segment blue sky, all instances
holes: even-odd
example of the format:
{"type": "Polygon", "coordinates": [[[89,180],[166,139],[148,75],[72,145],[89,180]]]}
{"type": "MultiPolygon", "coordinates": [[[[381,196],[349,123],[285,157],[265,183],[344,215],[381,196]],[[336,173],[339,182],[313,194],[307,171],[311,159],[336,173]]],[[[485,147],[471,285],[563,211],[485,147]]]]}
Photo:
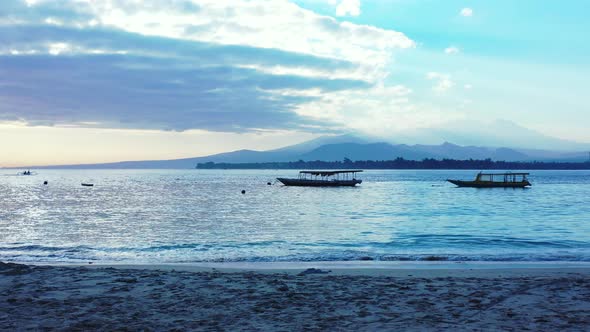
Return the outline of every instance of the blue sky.
{"type": "Polygon", "coordinates": [[[243,148],[268,149],[302,141],[322,135],[351,132],[394,138],[411,130],[450,128],[461,122],[478,127],[501,118],[547,135],[590,143],[588,86],[590,82],[590,45],[587,41],[589,2],[487,1],[382,0],[238,1],[137,1],[111,0],[99,1],[5,0],[0,3],[0,140],[16,143],[1,145],[2,166],[189,157],[243,148]]]}

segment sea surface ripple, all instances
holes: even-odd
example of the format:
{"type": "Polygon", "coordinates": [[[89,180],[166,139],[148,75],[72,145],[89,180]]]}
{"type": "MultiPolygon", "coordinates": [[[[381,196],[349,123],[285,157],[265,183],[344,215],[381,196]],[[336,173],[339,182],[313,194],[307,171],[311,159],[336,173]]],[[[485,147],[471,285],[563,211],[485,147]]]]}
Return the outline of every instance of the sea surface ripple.
{"type": "Polygon", "coordinates": [[[31,263],[170,263],[268,261],[338,261],[361,260],[402,261],[590,261],[590,171],[533,171],[530,177],[533,186],[528,189],[488,189],[458,188],[446,182],[447,178],[472,179],[477,171],[425,170],[376,170],[363,173],[363,184],[355,188],[320,188],[286,187],[274,182],[276,177],[297,176],[295,170],[39,170],[36,176],[17,176],[11,170],[2,170],[0,177],[0,260],[31,263]],[[82,187],[81,182],[93,182],[95,187],[82,187]]]}

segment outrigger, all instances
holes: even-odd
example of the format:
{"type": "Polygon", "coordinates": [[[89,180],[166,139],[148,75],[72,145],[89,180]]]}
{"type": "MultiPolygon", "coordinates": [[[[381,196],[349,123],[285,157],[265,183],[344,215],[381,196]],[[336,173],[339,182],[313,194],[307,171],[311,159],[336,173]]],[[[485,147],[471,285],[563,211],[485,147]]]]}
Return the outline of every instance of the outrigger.
{"type": "Polygon", "coordinates": [[[453,180],[448,179],[446,180],[460,187],[491,188],[499,187],[502,188],[524,188],[531,185],[527,178],[530,173],[485,173],[479,172],[474,181],[453,180]]]}
{"type": "Polygon", "coordinates": [[[340,171],[299,171],[299,178],[277,178],[277,180],[287,186],[328,186],[332,187],[339,186],[354,186],[363,182],[361,180],[356,178],[356,173],[363,172],[362,170],[344,170],[340,171]]]}

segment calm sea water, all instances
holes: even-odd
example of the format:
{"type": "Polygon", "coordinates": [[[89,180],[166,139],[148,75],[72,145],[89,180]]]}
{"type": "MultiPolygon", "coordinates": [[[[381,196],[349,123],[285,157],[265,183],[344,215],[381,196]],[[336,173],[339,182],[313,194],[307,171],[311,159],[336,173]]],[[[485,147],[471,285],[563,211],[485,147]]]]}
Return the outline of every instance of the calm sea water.
{"type": "Polygon", "coordinates": [[[16,176],[13,171],[3,170],[0,176],[0,260],[26,262],[174,263],[178,262],[253,261],[399,260],[590,261],[590,171],[533,171],[530,179],[533,185],[530,189],[485,189],[459,188],[443,181],[447,178],[471,179],[477,171],[368,171],[363,174],[363,184],[355,188],[320,188],[286,187],[279,184],[266,185],[278,176],[296,176],[297,172],[290,170],[41,170],[37,176],[16,176]],[[80,182],[93,182],[95,187],[82,187],[80,182]]]}

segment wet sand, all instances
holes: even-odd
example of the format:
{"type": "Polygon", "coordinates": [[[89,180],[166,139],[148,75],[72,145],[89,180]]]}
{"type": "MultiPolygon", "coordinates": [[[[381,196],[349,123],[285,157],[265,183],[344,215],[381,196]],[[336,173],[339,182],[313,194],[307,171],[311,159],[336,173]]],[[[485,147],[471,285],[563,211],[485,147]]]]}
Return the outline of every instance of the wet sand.
{"type": "Polygon", "coordinates": [[[244,330],[331,330],[485,330],[581,331],[590,329],[590,269],[586,267],[482,268],[336,268],[320,266],[321,270],[310,268],[266,268],[250,270],[234,267],[221,268],[186,266],[90,266],[86,267],[34,266],[0,263],[0,330],[225,330],[229,331],[244,330]]]}

